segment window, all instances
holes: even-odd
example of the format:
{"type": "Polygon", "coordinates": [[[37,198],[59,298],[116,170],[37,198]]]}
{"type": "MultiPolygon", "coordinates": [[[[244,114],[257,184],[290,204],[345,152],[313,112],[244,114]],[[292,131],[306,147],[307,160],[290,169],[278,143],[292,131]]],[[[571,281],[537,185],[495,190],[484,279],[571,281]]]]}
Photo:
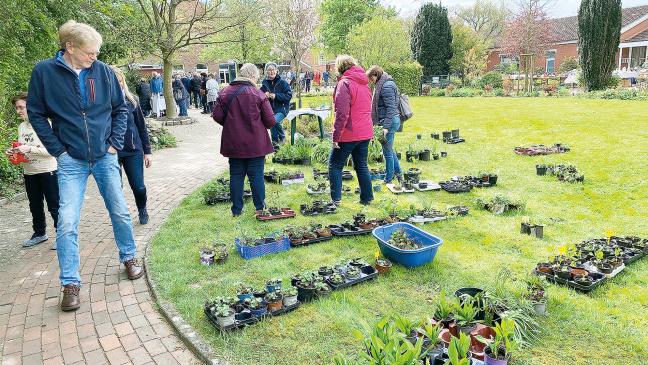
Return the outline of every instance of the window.
{"type": "Polygon", "coordinates": [[[319,64],[321,65],[325,64],[325,56],[324,52],[320,51],[319,56],[319,64]]]}
{"type": "Polygon", "coordinates": [[[196,64],[196,71],[199,72],[207,72],[207,65],[203,64],[196,64]]]}
{"type": "Polygon", "coordinates": [[[554,74],[555,72],[555,62],[556,50],[550,50],[546,52],[546,69],[545,69],[547,74],[554,74]]]}
{"type": "Polygon", "coordinates": [[[184,65],[182,64],[178,65],[173,65],[173,70],[176,71],[184,71],[184,65]]]}
{"type": "Polygon", "coordinates": [[[505,64],[503,65],[512,64],[517,64],[518,62],[517,58],[514,56],[502,54],[499,55],[500,64],[505,64]]]}

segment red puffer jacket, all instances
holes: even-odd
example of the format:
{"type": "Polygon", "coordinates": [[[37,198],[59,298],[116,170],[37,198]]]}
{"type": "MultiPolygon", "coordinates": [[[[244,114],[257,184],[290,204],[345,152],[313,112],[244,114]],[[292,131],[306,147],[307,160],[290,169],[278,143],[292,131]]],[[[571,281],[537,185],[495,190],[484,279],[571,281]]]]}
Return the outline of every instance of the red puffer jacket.
{"type": "Polygon", "coordinates": [[[334,95],[335,117],[333,136],[333,142],[351,142],[367,140],[373,138],[373,128],[371,114],[371,92],[368,86],[368,79],[362,67],[358,66],[353,66],[344,73],[338,82],[334,95]]]}

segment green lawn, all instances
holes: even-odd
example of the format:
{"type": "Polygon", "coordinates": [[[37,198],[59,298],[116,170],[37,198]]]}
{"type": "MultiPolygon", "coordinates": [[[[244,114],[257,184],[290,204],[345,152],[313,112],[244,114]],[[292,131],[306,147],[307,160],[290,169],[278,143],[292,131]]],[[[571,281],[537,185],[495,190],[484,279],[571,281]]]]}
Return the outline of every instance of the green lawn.
{"type": "MultiPolygon", "coordinates": [[[[204,206],[198,193],[191,194],[172,214],[152,243],[148,272],[159,285],[163,299],[171,301],[200,334],[210,342],[218,355],[233,364],[330,364],[334,353],[355,354],[362,349],[350,332],[362,321],[373,323],[384,315],[397,313],[415,320],[430,316],[440,289],[451,293],[459,287],[492,285],[499,270],[506,267],[521,279],[541,260],[545,260],[558,244],[575,243],[587,238],[604,237],[606,232],[648,237],[648,169],[648,106],[645,102],[539,98],[411,98],[416,117],[405,123],[405,131],[397,135],[396,149],[403,152],[411,142],[432,146],[430,133],[458,127],[467,143],[445,146],[449,157],[440,161],[420,162],[424,177],[436,181],[486,170],[499,174],[498,187],[456,195],[443,192],[419,193],[398,199],[401,206],[425,202],[442,209],[451,204],[471,205],[469,216],[423,227],[445,241],[433,264],[409,270],[399,266],[378,280],[334,293],[329,298],[304,305],[295,312],[225,336],[212,329],[202,313],[204,300],[218,295],[235,295],[235,283],[242,281],[261,288],[266,279],[282,276],[286,282],[291,274],[338,262],[342,258],[361,257],[371,261],[378,248],[374,238],[339,239],[247,261],[233,251],[224,266],[206,267],[199,265],[198,249],[216,239],[232,242],[241,231],[263,233],[279,230],[286,224],[304,224],[313,220],[300,216],[295,220],[256,223],[251,202],[247,203],[242,218],[232,219],[228,205],[204,206]],[[561,183],[551,176],[536,177],[534,164],[546,162],[574,163],[587,176],[584,184],[561,183]],[[475,197],[489,197],[497,193],[526,202],[526,212],[497,216],[474,208],[475,197]],[[529,143],[550,144],[563,141],[573,149],[570,153],[545,157],[521,157],[513,153],[514,146],[529,143]],[[544,241],[519,234],[519,225],[523,215],[548,222],[544,241]],[[421,141],[416,140],[416,133],[424,134],[421,141]]],[[[542,329],[538,340],[526,351],[516,355],[515,364],[648,364],[648,257],[633,264],[611,282],[586,295],[558,286],[549,286],[548,317],[540,319],[542,329]]],[[[300,202],[309,201],[304,186],[267,185],[267,204],[298,207],[300,202]]],[[[345,197],[340,213],[317,221],[330,224],[344,221],[360,210],[357,196],[345,197]]],[[[392,194],[382,191],[367,211],[370,216],[384,215],[383,207],[392,194]]],[[[522,293],[522,282],[510,285],[511,290],[522,293]]],[[[312,182],[310,168],[303,170],[312,182]]]]}

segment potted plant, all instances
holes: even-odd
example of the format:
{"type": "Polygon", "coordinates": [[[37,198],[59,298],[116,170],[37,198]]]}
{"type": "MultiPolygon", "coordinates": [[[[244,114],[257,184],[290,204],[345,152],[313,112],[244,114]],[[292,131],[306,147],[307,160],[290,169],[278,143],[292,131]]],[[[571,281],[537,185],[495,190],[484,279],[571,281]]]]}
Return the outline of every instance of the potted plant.
{"type": "Polygon", "coordinates": [[[526,296],[531,302],[537,315],[541,315],[542,316],[546,315],[546,291],[547,283],[545,278],[537,275],[529,275],[526,280],[527,288],[527,294],[526,296]]]}
{"type": "Polygon", "coordinates": [[[419,156],[419,151],[414,150],[413,146],[410,144],[407,151],[406,152],[406,161],[409,162],[414,162],[415,157],[417,160],[419,156]]]}
{"type": "Polygon", "coordinates": [[[477,312],[474,304],[475,302],[473,297],[467,296],[463,298],[463,302],[456,309],[454,317],[456,321],[460,331],[468,335],[475,329],[477,321],[475,319],[477,312]]]}
{"type": "Polygon", "coordinates": [[[298,294],[298,300],[301,302],[307,302],[313,299],[315,294],[314,279],[315,273],[305,273],[299,275],[295,284],[297,288],[298,294]]]}
{"type": "Polygon", "coordinates": [[[484,361],[485,365],[507,365],[510,359],[510,355],[515,346],[514,336],[515,326],[515,322],[511,319],[507,318],[498,323],[496,323],[494,328],[495,336],[493,339],[486,339],[480,335],[476,338],[482,343],[486,344],[484,361]]]}
{"type": "Polygon", "coordinates": [[[327,276],[332,275],[334,271],[332,266],[323,266],[318,269],[318,273],[319,275],[324,277],[327,276]]]}
{"type": "Polygon", "coordinates": [[[378,257],[380,258],[377,258],[375,263],[375,267],[378,271],[380,274],[384,274],[388,272],[392,266],[392,264],[388,259],[383,257],[378,257]]]}
{"type": "Polygon", "coordinates": [[[547,165],[545,164],[537,164],[536,167],[536,171],[537,175],[542,176],[546,175],[547,169],[547,165]]]}
{"type": "Polygon", "coordinates": [[[214,259],[215,255],[214,250],[211,248],[202,248],[200,251],[200,260],[201,264],[206,266],[210,266],[214,263],[214,259]]]}
{"type": "Polygon", "coordinates": [[[217,323],[223,328],[233,325],[235,322],[235,311],[229,306],[225,304],[220,304],[215,308],[214,312],[213,312],[217,320],[217,323]]]}
{"type": "Polygon", "coordinates": [[[445,291],[441,291],[438,302],[433,315],[433,319],[441,324],[445,328],[449,328],[451,323],[454,321],[454,315],[455,311],[458,306],[457,299],[455,298],[449,299],[446,295],[445,291]]]}
{"type": "Polygon", "coordinates": [[[267,304],[262,300],[264,299],[260,298],[252,297],[254,298],[249,298],[245,299],[245,302],[250,310],[253,316],[262,316],[266,314],[267,312],[267,304]]]}
{"type": "Polygon", "coordinates": [[[344,276],[341,273],[337,272],[332,275],[328,279],[332,284],[337,286],[342,284],[346,281],[344,276]]]}
{"type": "MultiPolygon", "coordinates": [[[[431,155],[431,151],[428,149],[424,149],[420,151],[419,152],[419,157],[418,157],[420,161],[430,161],[431,155]]],[[[438,159],[438,155],[435,154],[437,158],[434,159],[438,159]]]]}
{"type": "Polygon", "coordinates": [[[297,303],[297,294],[298,294],[297,290],[294,286],[290,286],[290,287],[283,291],[283,303],[284,307],[289,307],[297,303]]]}
{"type": "Polygon", "coordinates": [[[267,281],[266,285],[266,289],[268,293],[270,293],[281,290],[282,280],[283,279],[278,278],[274,278],[272,279],[267,281]]]}
{"type": "Polygon", "coordinates": [[[253,295],[253,290],[248,286],[242,283],[239,283],[238,286],[237,292],[237,296],[241,302],[252,297],[253,295]]]}
{"type": "Polygon", "coordinates": [[[213,249],[214,255],[214,261],[217,263],[222,263],[227,259],[229,255],[229,251],[227,245],[223,243],[224,244],[216,244],[213,249]]]}
{"type": "Polygon", "coordinates": [[[330,294],[331,288],[325,282],[321,281],[317,281],[314,285],[316,294],[319,297],[326,296],[326,295],[330,294]]]}
{"type": "Polygon", "coordinates": [[[346,273],[346,277],[349,279],[355,279],[360,277],[361,275],[361,270],[356,266],[353,266],[349,267],[346,273]]]}
{"type": "Polygon", "coordinates": [[[452,337],[449,344],[448,349],[448,356],[449,358],[446,364],[455,365],[470,365],[470,360],[468,357],[470,345],[470,337],[460,331],[459,337],[452,337]]]}
{"type": "Polygon", "coordinates": [[[531,226],[529,217],[524,216],[522,219],[520,231],[521,234],[530,234],[531,232],[531,226]]]}
{"type": "Polygon", "coordinates": [[[279,291],[271,291],[273,292],[269,292],[265,297],[265,300],[268,304],[268,309],[270,312],[274,312],[281,309],[283,305],[283,296],[281,292],[279,291]]]}

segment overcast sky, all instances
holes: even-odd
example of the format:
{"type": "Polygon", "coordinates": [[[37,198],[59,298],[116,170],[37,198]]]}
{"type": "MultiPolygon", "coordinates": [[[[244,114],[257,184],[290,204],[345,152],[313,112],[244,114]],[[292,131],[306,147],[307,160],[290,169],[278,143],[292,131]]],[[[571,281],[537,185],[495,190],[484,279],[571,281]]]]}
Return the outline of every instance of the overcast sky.
{"type": "MultiPolygon", "coordinates": [[[[576,15],[580,4],[580,0],[554,0],[553,5],[548,14],[552,17],[560,17],[576,15]]],[[[394,6],[399,10],[401,14],[406,16],[416,14],[417,9],[424,3],[431,2],[426,0],[381,0],[382,4],[394,6]]],[[[449,8],[459,5],[465,6],[474,2],[474,0],[441,0],[442,4],[449,8]]],[[[623,7],[629,7],[641,5],[648,5],[648,0],[622,0],[623,7]]],[[[510,2],[514,2],[516,0],[507,0],[510,2]]]]}

